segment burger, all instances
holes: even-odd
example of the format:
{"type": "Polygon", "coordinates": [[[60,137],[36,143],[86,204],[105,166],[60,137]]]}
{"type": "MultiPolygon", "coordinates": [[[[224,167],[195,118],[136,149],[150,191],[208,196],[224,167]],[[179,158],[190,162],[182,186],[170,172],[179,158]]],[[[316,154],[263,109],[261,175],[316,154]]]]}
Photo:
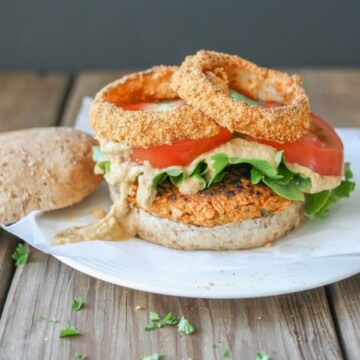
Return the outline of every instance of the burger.
{"type": "Polygon", "coordinates": [[[301,77],[260,67],[238,56],[209,51],[201,51],[186,58],[180,67],[160,66],[126,76],[108,85],[97,94],[90,108],[90,121],[100,145],[93,148],[93,157],[96,163],[95,172],[103,175],[109,185],[113,206],[107,217],[92,229],[98,239],[121,240],[137,235],[145,240],[168,247],[189,250],[201,249],[226,250],[253,248],[268,244],[299,226],[305,218],[326,217],[331,206],[342,197],[348,197],[354,187],[349,164],[344,164],[343,144],[333,128],[318,116],[311,112],[309,99],[301,85],[301,77]]]}

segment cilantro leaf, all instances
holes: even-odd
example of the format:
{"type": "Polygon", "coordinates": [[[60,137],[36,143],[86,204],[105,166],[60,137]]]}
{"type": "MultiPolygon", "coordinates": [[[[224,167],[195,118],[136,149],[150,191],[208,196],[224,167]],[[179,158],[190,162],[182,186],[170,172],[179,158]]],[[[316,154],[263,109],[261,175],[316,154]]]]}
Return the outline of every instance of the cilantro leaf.
{"type": "Polygon", "coordinates": [[[143,329],[146,331],[152,331],[160,328],[164,326],[159,322],[152,322],[152,323],[148,325],[143,329]]]}
{"type": "Polygon", "coordinates": [[[149,310],[150,316],[150,320],[154,321],[143,329],[146,331],[152,331],[161,328],[165,326],[174,326],[178,324],[179,320],[175,318],[172,312],[169,312],[159,323],[160,318],[158,314],[158,313],[150,311],[149,310]]]}
{"type": "Polygon", "coordinates": [[[345,179],[341,182],[339,186],[331,190],[325,190],[319,193],[311,194],[306,194],[306,201],[305,214],[310,218],[318,218],[322,219],[326,218],[329,214],[329,209],[342,198],[348,198],[353,190],[355,189],[355,182],[351,181],[353,175],[350,168],[350,164],[346,162],[345,167],[345,179]]]}
{"type": "Polygon", "coordinates": [[[72,303],[71,308],[74,311],[78,311],[83,308],[84,304],[85,306],[85,301],[83,299],[77,300],[74,299],[72,303]]]}
{"type": "Polygon", "coordinates": [[[179,320],[175,318],[172,312],[169,312],[163,320],[161,320],[161,322],[163,325],[167,325],[172,326],[177,325],[179,322],[179,320]]]}
{"type": "Polygon", "coordinates": [[[228,358],[230,354],[229,350],[223,347],[221,348],[220,349],[220,354],[222,358],[228,358]]]}
{"type": "Polygon", "coordinates": [[[24,264],[28,263],[29,254],[25,245],[23,244],[19,244],[16,249],[14,253],[12,255],[12,259],[15,260],[15,266],[23,265],[24,264]]]}
{"type": "Polygon", "coordinates": [[[183,333],[184,333],[187,335],[189,335],[195,333],[196,331],[192,324],[183,316],[178,324],[178,332],[183,333]]]}
{"type": "Polygon", "coordinates": [[[86,360],[87,358],[87,356],[82,354],[76,353],[75,356],[75,360],[86,360]]]}
{"type": "Polygon", "coordinates": [[[158,313],[157,312],[149,311],[150,320],[153,321],[160,321],[160,317],[158,313]]]}
{"type": "Polygon", "coordinates": [[[60,338],[68,337],[71,336],[75,336],[80,335],[80,331],[78,330],[74,327],[69,327],[62,330],[61,331],[59,335],[60,338]]]}
{"type": "Polygon", "coordinates": [[[256,355],[256,360],[271,360],[270,356],[267,353],[263,352],[258,352],[256,355]]]}
{"type": "Polygon", "coordinates": [[[147,356],[141,357],[140,360],[161,360],[165,357],[164,356],[157,354],[159,353],[154,353],[154,354],[147,356]]]}

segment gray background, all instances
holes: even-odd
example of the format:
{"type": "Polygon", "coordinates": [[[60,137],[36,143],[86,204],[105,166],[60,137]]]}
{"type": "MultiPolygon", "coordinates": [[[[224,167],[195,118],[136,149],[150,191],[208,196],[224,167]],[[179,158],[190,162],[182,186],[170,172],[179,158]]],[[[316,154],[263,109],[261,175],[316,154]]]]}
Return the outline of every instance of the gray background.
{"type": "Polygon", "coordinates": [[[239,54],[265,66],[360,66],[360,0],[319,1],[299,0],[228,1],[152,0],[116,1],[66,0],[0,0],[0,70],[27,69],[73,71],[91,69],[110,69],[144,67],[160,63],[173,64],[180,63],[184,56],[203,48],[239,54]]]}

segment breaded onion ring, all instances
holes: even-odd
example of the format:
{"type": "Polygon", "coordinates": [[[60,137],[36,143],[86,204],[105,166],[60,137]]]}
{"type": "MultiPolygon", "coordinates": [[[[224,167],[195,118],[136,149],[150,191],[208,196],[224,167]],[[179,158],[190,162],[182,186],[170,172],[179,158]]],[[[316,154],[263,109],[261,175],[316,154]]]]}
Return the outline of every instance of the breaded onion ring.
{"type": "Polygon", "coordinates": [[[298,75],[293,76],[274,70],[262,68],[240,57],[211,51],[200,50],[196,55],[187,57],[174,75],[172,81],[172,88],[189,104],[201,111],[229,130],[247,134],[254,137],[275,140],[280,142],[297,140],[308,131],[310,123],[310,108],[309,99],[300,85],[301,81],[298,75]],[[229,97],[228,89],[234,89],[253,99],[280,102],[285,106],[269,108],[264,108],[260,106],[251,106],[242,101],[235,100],[229,97]],[[226,82],[228,86],[224,88],[226,82]]]}
{"type": "Polygon", "coordinates": [[[220,130],[220,126],[201,112],[188,105],[184,105],[171,111],[155,111],[125,110],[121,106],[134,103],[167,101],[179,99],[179,95],[170,88],[171,78],[177,67],[168,66],[157,66],[146,71],[130,74],[108,85],[98,92],[90,108],[90,123],[97,136],[108,140],[122,143],[130,147],[146,147],[172,143],[176,140],[187,139],[197,139],[206,138],[217,135],[220,130]]]}

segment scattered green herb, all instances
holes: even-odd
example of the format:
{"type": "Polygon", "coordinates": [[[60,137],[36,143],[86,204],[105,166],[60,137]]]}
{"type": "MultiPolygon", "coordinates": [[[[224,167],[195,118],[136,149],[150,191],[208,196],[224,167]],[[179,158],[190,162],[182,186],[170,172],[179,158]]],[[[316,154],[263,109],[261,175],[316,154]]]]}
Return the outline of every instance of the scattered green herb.
{"type": "Polygon", "coordinates": [[[173,326],[177,325],[179,322],[179,320],[175,318],[172,312],[169,312],[163,320],[161,321],[162,325],[166,325],[173,326]]]}
{"type": "Polygon", "coordinates": [[[183,316],[178,324],[178,332],[184,333],[187,335],[189,335],[195,333],[196,331],[192,324],[186,319],[183,316]]]}
{"type": "Polygon", "coordinates": [[[220,348],[220,354],[222,358],[228,358],[230,354],[229,350],[225,348],[221,347],[223,348],[220,348]]]}
{"type": "Polygon", "coordinates": [[[140,360],[160,360],[164,359],[164,356],[157,354],[159,353],[154,353],[154,354],[147,356],[141,357],[140,360]]]}
{"type": "Polygon", "coordinates": [[[62,338],[71,336],[75,336],[80,335],[80,331],[78,330],[74,327],[69,327],[64,329],[60,332],[59,337],[62,338]]]}
{"type": "Polygon", "coordinates": [[[41,321],[45,320],[45,317],[43,315],[39,315],[34,319],[37,321],[41,321]]]}
{"type": "Polygon", "coordinates": [[[87,358],[87,356],[82,354],[76,353],[75,356],[75,360],[86,360],[87,358]]]}
{"type": "Polygon", "coordinates": [[[149,311],[150,319],[152,321],[160,321],[160,317],[158,313],[157,312],[149,311]]]}
{"type": "Polygon", "coordinates": [[[271,360],[270,356],[267,353],[263,352],[258,352],[256,355],[256,360],[271,360]]]}
{"type": "Polygon", "coordinates": [[[159,322],[154,322],[148,325],[143,329],[146,331],[152,331],[160,328],[164,326],[159,322]]]}
{"type": "Polygon", "coordinates": [[[160,317],[158,313],[150,311],[149,312],[150,316],[150,320],[152,320],[152,323],[145,327],[144,330],[147,331],[153,331],[153,330],[161,328],[165,326],[174,326],[178,324],[179,320],[175,318],[172,312],[169,312],[160,322],[160,317]]]}
{"type": "Polygon", "coordinates": [[[28,262],[29,254],[24,244],[19,244],[16,249],[14,253],[12,255],[12,259],[15,260],[15,266],[17,266],[25,264],[28,262]]]}
{"type": "Polygon", "coordinates": [[[85,301],[82,299],[78,300],[73,300],[71,307],[73,311],[78,311],[83,308],[84,304],[85,306],[85,301]]]}

